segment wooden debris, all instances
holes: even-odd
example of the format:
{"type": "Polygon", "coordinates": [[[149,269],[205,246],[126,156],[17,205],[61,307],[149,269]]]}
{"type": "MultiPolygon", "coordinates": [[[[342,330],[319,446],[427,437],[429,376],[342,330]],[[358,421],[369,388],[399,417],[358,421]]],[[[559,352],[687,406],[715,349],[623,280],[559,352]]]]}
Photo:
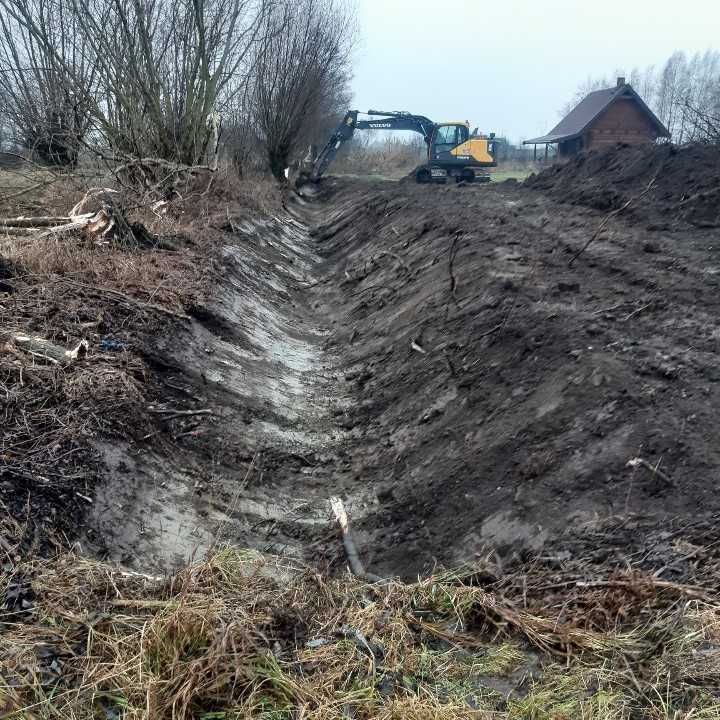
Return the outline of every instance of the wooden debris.
{"type": "MultiPolygon", "coordinates": [[[[105,240],[112,236],[122,239],[128,239],[141,242],[142,238],[136,238],[136,232],[129,223],[113,198],[119,195],[119,191],[104,187],[90,188],[84,196],[71,210],[67,216],[48,216],[5,218],[0,218],[0,231],[4,231],[8,234],[23,235],[32,234],[32,231],[44,229],[37,237],[61,236],[82,230],[88,238],[97,241],[105,240]]],[[[144,230],[140,234],[146,234],[144,230]]]]}
{"type": "Polygon", "coordinates": [[[67,364],[76,360],[81,356],[87,353],[89,347],[87,341],[83,339],[73,350],[67,350],[61,346],[54,344],[43,338],[23,335],[17,335],[12,338],[15,345],[29,353],[35,357],[43,359],[55,364],[67,364]]]}
{"type": "Polygon", "coordinates": [[[353,574],[358,577],[373,582],[379,582],[384,579],[374,574],[366,572],[358,552],[351,534],[349,521],[343,501],[338,497],[334,496],[330,498],[331,508],[340,527],[343,538],[343,543],[350,568],[353,574]]]}
{"type": "Polygon", "coordinates": [[[0,228],[34,228],[45,227],[64,224],[72,221],[72,217],[68,216],[52,216],[30,217],[21,216],[16,218],[0,218],[0,228]]]}
{"type": "Polygon", "coordinates": [[[158,414],[163,416],[163,419],[168,420],[184,417],[188,417],[204,415],[214,415],[214,412],[210,409],[184,410],[170,408],[166,409],[149,407],[148,411],[154,414],[158,414]]]}
{"type": "Polygon", "coordinates": [[[637,457],[628,461],[627,466],[632,468],[643,467],[659,478],[669,486],[674,486],[674,481],[656,466],[654,466],[645,459],[637,457]]]}

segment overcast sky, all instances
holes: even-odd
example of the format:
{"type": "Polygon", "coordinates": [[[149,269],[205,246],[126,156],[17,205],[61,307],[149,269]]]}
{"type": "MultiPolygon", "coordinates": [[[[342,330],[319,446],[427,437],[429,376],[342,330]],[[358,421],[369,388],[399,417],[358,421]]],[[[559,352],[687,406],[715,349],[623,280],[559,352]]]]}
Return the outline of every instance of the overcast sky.
{"type": "Polygon", "coordinates": [[[355,109],[405,110],[426,115],[435,121],[466,120],[486,132],[492,131],[519,140],[543,134],[559,120],[559,112],[587,76],[610,75],[619,67],[629,72],[633,66],[661,65],[675,49],[692,53],[720,47],[720,0],[602,0],[378,0],[359,0],[360,36],[353,89],[355,109]]]}

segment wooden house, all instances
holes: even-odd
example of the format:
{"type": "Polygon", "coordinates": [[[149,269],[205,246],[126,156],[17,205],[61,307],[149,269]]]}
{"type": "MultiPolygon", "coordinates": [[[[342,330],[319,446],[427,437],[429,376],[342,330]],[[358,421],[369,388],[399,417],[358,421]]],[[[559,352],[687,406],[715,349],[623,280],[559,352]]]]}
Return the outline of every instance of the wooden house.
{"type": "Polygon", "coordinates": [[[534,145],[534,157],[537,158],[537,145],[545,145],[545,158],[550,145],[556,145],[558,159],[566,159],[584,150],[597,149],[621,143],[653,143],[659,138],[669,138],[670,134],[661,122],[623,77],[619,77],[615,87],[591,92],[546,135],[524,141],[523,145],[534,145]]]}

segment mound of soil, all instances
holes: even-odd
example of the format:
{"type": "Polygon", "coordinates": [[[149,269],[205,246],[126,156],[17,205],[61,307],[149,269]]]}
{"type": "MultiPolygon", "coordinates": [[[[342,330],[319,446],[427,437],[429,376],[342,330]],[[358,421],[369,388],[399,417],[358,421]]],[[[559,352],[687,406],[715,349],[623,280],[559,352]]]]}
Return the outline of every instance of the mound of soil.
{"type": "Polygon", "coordinates": [[[557,164],[529,178],[525,183],[526,187],[543,191],[562,202],[584,205],[598,210],[609,211],[620,207],[629,200],[643,192],[655,177],[653,188],[628,209],[628,214],[637,220],[662,225],[689,224],[698,227],[718,227],[720,223],[720,146],[690,145],[679,148],[671,145],[641,145],[637,146],[619,145],[614,148],[580,154],[565,164],[557,164]]]}
{"type": "MultiPolygon", "coordinates": [[[[323,312],[335,322],[329,346],[341,356],[343,376],[355,401],[343,414],[349,433],[346,462],[335,469],[334,480],[350,496],[365,495],[355,508],[365,547],[379,571],[412,574],[433,562],[456,563],[493,549],[507,558],[539,551],[547,542],[561,548],[567,531],[612,516],[650,515],[655,528],[677,515],[683,521],[719,510],[714,480],[720,460],[716,444],[716,411],[720,402],[717,343],[720,333],[717,276],[710,272],[718,241],[705,229],[660,236],[635,223],[617,220],[611,236],[593,243],[580,262],[569,269],[568,260],[605,217],[518,187],[431,187],[386,184],[369,189],[335,182],[325,201],[329,219],[313,234],[326,260],[327,281],[319,290],[323,312]]],[[[647,168],[627,188],[641,187],[647,175],[647,168]]]]}
{"type": "MultiPolygon", "coordinates": [[[[37,386],[38,425],[25,427],[21,413],[13,411],[15,439],[6,446],[4,503],[18,516],[38,476],[58,481],[80,510],[59,527],[84,523],[83,548],[135,568],[165,570],[224,542],[343,568],[347,560],[328,498],[343,498],[365,567],[376,574],[414,577],[436,566],[498,556],[503,564],[536,556],[587,553],[603,564],[623,568],[651,557],[665,572],[695,578],[686,561],[702,554],[670,539],[687,535],[690,522],[713,529],[720,513],[718,428],[720,308],[717,233],[679,221],[648,231],[648,217],[663,217],[681,195],[659,198],[668,177],[681,176],[683,150],[638,148],[613,151],[604,159],[614,167],[589,174],[580,161],[526,185],[441,186],[328,179],[310,201],[292,195],[273,213],[230,203],[194,227],[219,255],[212,267],[213,296],[185,299],[186,316],[173,315],[171,323],[107,293],[69,286],[64,297],[110,315],[113,338],[142,358],[142,390],[132,433],[111,432],[104,409],[122,407],[117,397],[93,406],[88,382],[76,390],[69,414],[88,407],[101,422],[88,428],[82,444],[106,465],[98,478],[75,487],[83,469],[57,468],[59,456],[85,461],[75,446],[51,438],[40,470],[33,442],[49,433],[42,397],[50,397],[50,380],[37,386]],[[649,183],[661,160],[666,171],[634,211],[612,219],[571,268],[568,263],[608,215],[581,204],[603,184],[631,198],[649,183]],[[563,182],[574,191],[577,205],[557,201],[563,182]]],[[[97,327],[86,362],[118,370],[120,352],[97,327]]],[[[28,301],[21,328],[33,328],[48,306],[28,301]]],[[[84,337],[79,315],[62,323],[68,339],[84,337]]],[[[691,190],[710,186],[710,168],[691,190]]],[[[66,497],[50,503],[60,518],[66,497]]]]}

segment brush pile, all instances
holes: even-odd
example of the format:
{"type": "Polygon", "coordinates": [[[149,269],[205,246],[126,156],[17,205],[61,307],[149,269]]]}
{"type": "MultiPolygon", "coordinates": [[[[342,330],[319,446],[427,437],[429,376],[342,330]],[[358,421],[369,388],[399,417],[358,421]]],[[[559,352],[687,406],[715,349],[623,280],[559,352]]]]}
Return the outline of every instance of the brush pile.
{"type": "Polygon", "coordinates": [[[160,240],[169,235],[167,226],[153,240],[143,224],[129,219],[113,189],[89,189],[67,215],[37,215],[0,219],[0,426],[0,507],[25,527],[23,546],[43,553],[52,548],[64,547],[81,532],[83,514],[92,503],[93,489],[101,467],[92,443],[99,437],[139,437],[157,423],[146,413],[147,365],[144,356],[153,339],[167,323],[185,319],[182,307],[202,293],[202,274],[208,264],[193,247],[167,249],[160,240]]]}
{"type": "Polygon", "coordinates": [[[66,216],[52,216],[0,218],[0,231],[9,236],[32,236],[40,238],[59,238],[71,235],[80,235],[91,241],[98,243],[113,241],[133,245],[152,243],[152,238],[142,224],[129,222],[121,202],[121,193],[111,188],[91,188],[66,216]]]}
{"type": "Polygon", "coordinates": [[[67,554],[52,561],[16,563],[10,546],[1,580],[0,715],[15,718],[109,718],[167,720],[250,718],[278,719],[305,718],[496,718],[501,719],[718,718],[720,703],[720,609],[717,600],[693,598],[689,590],[641,577],[619,579],[613,589],[587,588],[597,602],[599,591],[639,607],[632,621],[603,632],[583,628],[571,619],[531,611],[483,584],[478,567],[439,575],[411,584],[389,581],[369,585],[348,575],[332,579],[284,560],[223,549],[169,579],[128,573],[67,554]]]}

